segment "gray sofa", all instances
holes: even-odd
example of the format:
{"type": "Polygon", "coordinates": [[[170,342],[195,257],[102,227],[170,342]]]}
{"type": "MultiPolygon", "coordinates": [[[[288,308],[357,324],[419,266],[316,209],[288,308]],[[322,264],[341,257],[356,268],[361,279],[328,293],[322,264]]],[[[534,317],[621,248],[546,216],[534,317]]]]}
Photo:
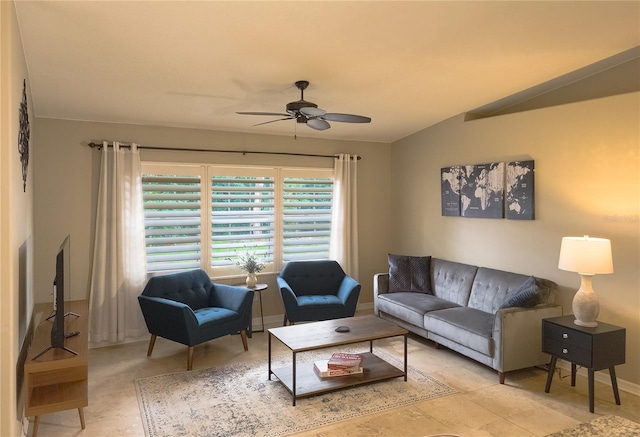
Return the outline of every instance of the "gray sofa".
{"type": "Polygon", "coordinates": [[[551,281],[525,275],[459,263],[428,257],[400,257],[404,263],[395,267],[390,254],[390,272],[374,274],[374,311],[377,316],[392,321],[410,331],[469,357],[498,371],[500,383],[504,384],[505,372],[549,363],[549,357],[541,352],[541,319],[562,315],[562,307],[554,303],[557,285],[551,281]],[[404,276],[404,280],[398,282],[398,276],[404,276]]]}

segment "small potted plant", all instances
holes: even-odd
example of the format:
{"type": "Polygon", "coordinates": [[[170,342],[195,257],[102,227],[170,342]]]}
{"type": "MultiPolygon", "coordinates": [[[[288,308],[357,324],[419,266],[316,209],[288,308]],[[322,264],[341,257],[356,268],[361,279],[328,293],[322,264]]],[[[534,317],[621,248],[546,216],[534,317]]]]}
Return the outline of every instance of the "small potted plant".
{"type": "Polygon", "coordinates": [[[237,259],[236,264],[239,268],[247,273],[246,284],[249,287],[253,287],[257,284],[257,279],[256,274],[261,272],[264,269],[265,265],[258,260],[254,253],[250,252],[245,252],[247,253],[240,254],[237,259]]]}

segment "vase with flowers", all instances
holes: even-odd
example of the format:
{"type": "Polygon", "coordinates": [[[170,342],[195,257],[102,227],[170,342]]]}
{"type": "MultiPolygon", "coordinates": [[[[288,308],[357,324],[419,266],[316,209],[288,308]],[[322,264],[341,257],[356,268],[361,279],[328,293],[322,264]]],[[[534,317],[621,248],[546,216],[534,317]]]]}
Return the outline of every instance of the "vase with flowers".
{"type": "Polygon", "coordinates": [[[255,254],[251,252],[247,252],[237,256],[236,264],[239,268],[247,273],[246,284],[249,287],[254,287],[257,282],[257,278],[256,274],[261,272],[265,267],[263,263],[259,261],[255,254]]]}

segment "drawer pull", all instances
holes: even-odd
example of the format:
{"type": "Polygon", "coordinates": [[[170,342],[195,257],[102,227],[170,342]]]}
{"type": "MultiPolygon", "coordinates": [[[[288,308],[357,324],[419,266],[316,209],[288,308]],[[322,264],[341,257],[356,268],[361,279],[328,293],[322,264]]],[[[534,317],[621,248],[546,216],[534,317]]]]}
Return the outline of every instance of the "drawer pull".
{"type": "Polygon", "coordinates": [[[569,352],[567,348],[563,348],[562,350],[563,354],[567,354],[569,352]]]}
{"type": "Polygon", "coordinates": [[[566,333],[563,333],[562,336],[563,339],[566,339],[570,336],[566,333]]]}

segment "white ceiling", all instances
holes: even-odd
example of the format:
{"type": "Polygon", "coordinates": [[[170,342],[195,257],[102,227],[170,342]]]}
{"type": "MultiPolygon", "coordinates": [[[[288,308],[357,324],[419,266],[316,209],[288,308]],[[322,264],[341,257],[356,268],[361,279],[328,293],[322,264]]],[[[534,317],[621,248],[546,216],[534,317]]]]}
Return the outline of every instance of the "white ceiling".
{"type": "Polygon", "coordinates": [[[392,142],[450,117],[497,100],[640,45],[640,1],[535,2],[386,1],[15,1],[29,75],[28,81],[36,117],[184,127],[256,133],[293,135],[297,126],[297,136],[383,142],[392,142]],[[297,80],[311,81],[304,98],[329,111],[371,116],[371,124],[331,123],[333,128],[320,132],[289,120],[252,127],[270,117],[237,115],[236,111],[283,112],[287,103],[301,98],[293,83],[297,80]]]}

